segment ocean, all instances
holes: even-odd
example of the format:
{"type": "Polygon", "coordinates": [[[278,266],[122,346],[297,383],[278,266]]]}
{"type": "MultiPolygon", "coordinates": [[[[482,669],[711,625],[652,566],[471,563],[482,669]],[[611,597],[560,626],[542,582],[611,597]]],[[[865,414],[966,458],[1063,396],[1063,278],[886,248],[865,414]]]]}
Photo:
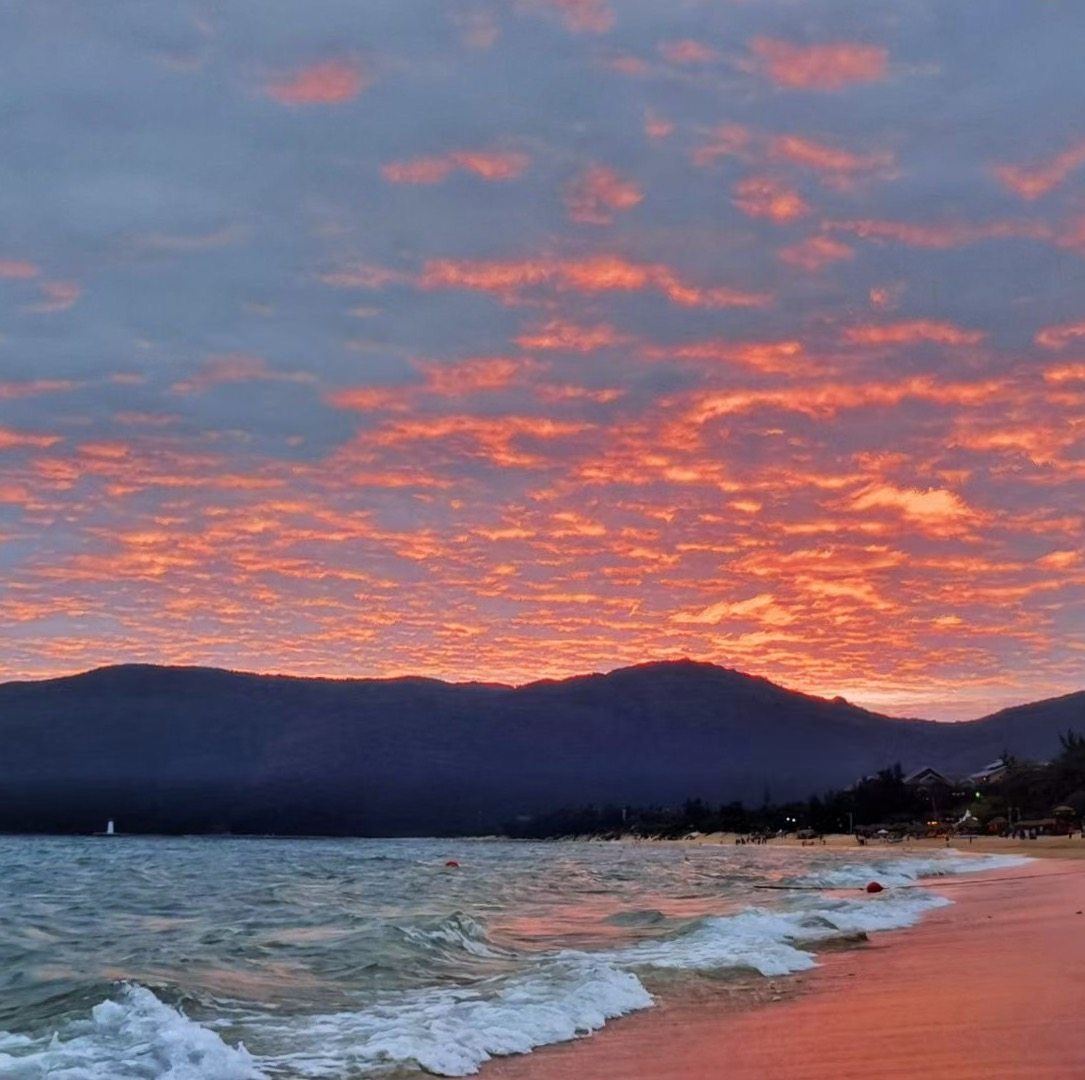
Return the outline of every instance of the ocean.
{"type": "Polygon", "coordinates": [[[748,976],[781,977],[816,965],[816,948],[859,933],[909,926],[945,900],[914,884],[922,877],[994,868],[1021,860],[945,853],[911,855],[892,849],[472,840],[303,840],[191,838],[8,838],[0,839],[0,1079],[7,1080],[287,1080],[475,1074],[490,1059],[589,1034],[618,1016],[652,1007],[654,997],[694,980],[748,976]],[[871,878],[891,888],[875,896],[860,891],[871,878]],[[770,883],[807,886],[793,891],[757,889],[770,883]]]}

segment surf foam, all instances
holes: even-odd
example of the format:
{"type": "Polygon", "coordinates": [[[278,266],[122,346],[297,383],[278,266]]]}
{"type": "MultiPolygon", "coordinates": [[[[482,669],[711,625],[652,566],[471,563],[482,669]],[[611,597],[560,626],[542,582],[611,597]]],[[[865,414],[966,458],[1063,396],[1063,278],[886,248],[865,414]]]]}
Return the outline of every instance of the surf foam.
{"type": "Polygon", "coordinates": [[[215,1080],[263,1080],[266,1076],[243,1046],[230,1047],[214,1032],[190,1020],[179,1011],[160,1001],[149,989],[135,985],[123,987],[116,1000],[106,1000],[93,1008],[89,1019],[73,1021],[57,1033],[37,1039],[0,1032],[0,1075],[6,1080],[215,1080]]]}
{"type": "Polygon", "coordinates": [[[414,1065],[440,1076],[456,1077],[473,1074],[492,1057],[526,1053],[540,1046],[572,1039],[599,1030],[609,1019],[652,1006],[653,1000],[636,976],[589,954],[565,953],[544,961],[533,972],[468,988],[446,989],[403,994],[367,1009],[333,1013],[262,1025],[261,1036],[294,1049],[260,1059],[272,1070],[313,1079],[347,1076],[352,1070],[414,1065]]]}
{"type": "Polygon", "coordinates": [[[919,884],[923,879],[958,875],[1019,867],[1031,861],[1028,857],[1012,855],[967,854],[952,852],[945,855],[875,858],[805,874],[795,880],[795,884],[830,889],[860,888],[873,879],[888,887],[898,887],[919,884]]]}

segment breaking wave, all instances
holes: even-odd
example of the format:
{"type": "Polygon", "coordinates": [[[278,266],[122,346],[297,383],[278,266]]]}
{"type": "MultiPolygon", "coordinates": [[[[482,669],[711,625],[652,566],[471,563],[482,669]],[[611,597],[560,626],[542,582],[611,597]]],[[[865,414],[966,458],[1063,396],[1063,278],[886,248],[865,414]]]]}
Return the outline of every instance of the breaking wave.
{"type": "Polygon", "coordinates": [[[148,988],[132,985],[122,987],[116,998],[95,1005],[88,1019],[72,1021],[61,1031],[36,1039],[26,1036],[0,1032],[0,1074],[7,1080],[168,1080],[258,1080],[266,1076],[243,1046],[230,1047],[214,1032],[188,1019],[179,1011],[163,1003],[148,988]]]}
{"type": "Polygon", "coordinates": [[[326,1080],[415,1069],[447,1077],[473,1074],[490,1059],[588,1035],[614,1018],[652,1006],[652,973],[748,971],[775,978],[817,966],[816,949],[827,942],[913,925],[929,911],[951,902],[915,885],[923,878],[1016,866],[1028,859],[949,855],[926,858],[876,858],[812,870],[790,880],[800,888],[730,912],[674,921],[650,906],[610,916],[609,923],[652,932],[653,936],[591,951],[567,948],[525,953],[492,941],[485,925],[466,914],[405,918],[386,924],[378,938],[388,964],[412,960],[429,974],[429,985],[385,990],[365,998],[355,990],[356,1004],[290,1012],[234,1003],[201,1002],[196,1010],[213,1018],[201,1024],[136,982],[123,984],[86,1014],[30,1034],[0,1033],[0,1075],[6,1080],[326,1080]],[[832,891],[858,888],[873,878],[890,888],[879,895],[848,897],[832,891]]]}

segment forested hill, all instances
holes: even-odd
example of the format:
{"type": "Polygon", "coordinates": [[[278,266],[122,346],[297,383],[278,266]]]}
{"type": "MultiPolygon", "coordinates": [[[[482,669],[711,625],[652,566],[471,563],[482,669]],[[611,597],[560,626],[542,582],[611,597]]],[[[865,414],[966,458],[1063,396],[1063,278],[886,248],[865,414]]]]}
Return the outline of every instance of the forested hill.
{"type": "Polygon", "coordinates": [[[953,774],[972,771],[1008,749],[1021,758],[1046,758],[1057,752],[1059,732],[1085,728],[1085,692],[1025,706],[961,725],[894,719],[852,706],[788,691],[765,680],[708,664],[680,660],[519,687],[445,683],[429,679],[329,680],[256,675],[197,668],[118,666],[56,680],[0,684],[0,830],[90,832],[114,817],[122,831],[391,835],[490,831],[511,818],[584,803],[673,804],[697,795],[711,801],[789,799],[840,786],[897,760],[907,769],[926,763],[953,774]]]}

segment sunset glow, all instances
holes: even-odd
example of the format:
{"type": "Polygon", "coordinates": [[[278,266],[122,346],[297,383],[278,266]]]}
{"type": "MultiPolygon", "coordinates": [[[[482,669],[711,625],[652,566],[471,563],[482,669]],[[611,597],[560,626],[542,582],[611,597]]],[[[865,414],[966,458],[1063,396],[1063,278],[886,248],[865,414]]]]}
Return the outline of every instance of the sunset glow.
{"type": "Polygon", "coordinates": [[[450,4],[424,1],[253,10],[242,5],[77,6],[68,26],[54,12],[0,14],[9,99],[0,208],[0,680],[66,673],[113,662],[149,661],[328,676],[414,675],[519,682],[689,655],[893,713],[955,719],[1085,687],[1085,153],[1072,50],[1059,18],[1001,0],[984,6],[981,52],[935,0],[897,6],[783,3],[544,0],[450,4]]]}

